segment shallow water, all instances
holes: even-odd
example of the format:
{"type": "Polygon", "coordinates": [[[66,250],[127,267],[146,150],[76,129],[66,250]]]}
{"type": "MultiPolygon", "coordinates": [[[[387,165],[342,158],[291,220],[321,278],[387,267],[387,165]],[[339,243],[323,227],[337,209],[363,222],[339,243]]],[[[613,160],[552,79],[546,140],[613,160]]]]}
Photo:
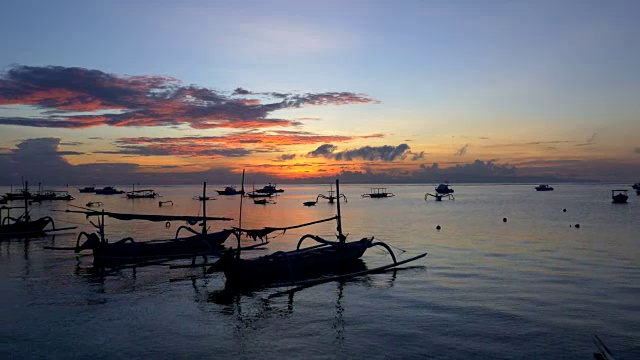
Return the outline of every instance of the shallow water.
{"type": "MultiPolygon", "coordinates": [[[[384,199],[361,198],[370,185],[341,185],[349,201],[342,204],[343,228],[352,241],[370,235],[393,246],[401,260],[426,251],[430,255],[398,270],[349,280],[322,284],[290,294],[279,293],[280,289],[264,289],[248,294],[230,296],[224,292],[224,278],[220,275],[203,276],[201,270],[169,269],[166,265],[132,268],[97,275],[92,269],[92,256],[43,250],[43,246],[73,246],[79,231],[93,231],[82,215],[51,211],[101,200],[108,211],[197,215],[201,204],[191,198],[203,191],[199,186],[155,187],[163,198],[130,200],[117,196],[102,196],[71,191],[77,199],[70,203],[52,202],[32,205],[33,216],[52,215],[58,227],[78,225],[79,229],[43,239],[0,241],[0,357],[5,358],[171,358],[175,357],[236,358],[307,358],[560,359],[592,359],[594,334],[598,334],[618,357],[630,359],[640,346],[640,247],[639,240],[640,196],[629,190],[629,205],[611,205],[609,190],[629,185],[554,185],[554,192],[536,192],[533,185],[454,185],[455,201],[424,201],[425,192],[433,192],[434,185],[384,185],[396,196],[384,199]],[[158,201],[173,200],[174,206],[158,206],[158,201]]],[[[288,186],[275,204],[257,205],[245,198],[242,215],[242,227],[287,226],[333,216],[337,207],[321,199],[314,208],[301,205],[329,189],[329,185],[288,186]]],[[[128,236],[141,240],[174,236],[178,224],[107,220],[106,232],[112,241],[128,236]]],[[[330,238],[335,232],[335,223],[325,223],[302,229],[294,229],[270,239],[268,251],[289,250],[307,232],[330,238]]],[[[216,196],[217,200],[208,202],[208,215],[234,217],[232,222],[211,224],[211,230],[238,225],[239,197],[216,196]]],[[[362,259],[369,268],[391,262],[388,255],[374,247],[362,259]]]]}

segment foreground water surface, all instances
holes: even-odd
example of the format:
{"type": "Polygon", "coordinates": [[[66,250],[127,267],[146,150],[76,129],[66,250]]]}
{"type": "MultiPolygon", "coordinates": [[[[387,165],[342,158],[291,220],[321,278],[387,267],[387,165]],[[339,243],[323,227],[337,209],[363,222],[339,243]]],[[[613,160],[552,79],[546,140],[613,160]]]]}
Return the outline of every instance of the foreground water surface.
{"type": "MultiPolygon", "coordinates": [[[[242,295],[224,293],[224,278],[221,274],[204,276],[202,270],[174,269],[161,265],[97,272],[92,267],[92,255],[44,250],[43,246],[74,246],[78,232],[94,230],[82,215],[55,211],[100,200],[107,211],[196,215],[201,213],[200,202],[191,198],[202,193],[200,186],[154,187],[162,198],[130,200],[122,197],[81,194],[74,188],[68,190],[77,198],[70,202],[47,202],[32,205],[33,216],[50,215],[56,220],[56,227],[79,226],[74,230],[41,239],[0,241],[0,357],[5,358],[179,358],[186,357],[223,358],[295,358],[570,359],[592,359],[594,334],[598,334],[619,358],[638,358],[640,343],[640,242],[640,197],[630,190],[628,205],[611,204],[611,188],[631,188],[627,185],[554,185],[554,192],[536,192],[531,185],[454,185],[455,201],[425,201],[424,194],[433,191],[434,185],[383,185],[396,196],[384,199],[361,198],[370,185],[341,185],[349,202],[342,204],[343,228],[352,241],[370,235],[393,246],[400,259],[426,252],[430,255],[395,271],[324,284],[287,294],[280,289],[263,289],[242,295]],[[159,208],[158,201],[173,201],[159,208]]],[[[287,226],[333,216],[337,208],[321,198],[315,208],[301,205],[330,189],[328,185],[280,186],[286,190],[273,204],[257,205],[245,198],[242,213],[242,227],[287,226]]],[[[139,241],[173,236],[178,224],[107,220],[107,237],[114,241],[130,235],[139,241]]],[[[274,251],[292,249],[300,237],[309,232],[330,239],[336,231],[333,222],[289,231],[271,238],[267,250],[244,255],[255,256],[274,251]]],[[[233,221],[211,225],[211,230],[238,225],[240,198],[218,196],[206,206],[208,215],[233,217],[233,221]]],[[[362,261],[371,268],[391,262],[389,255],[375,247],[366,252],[362,261]]]]}

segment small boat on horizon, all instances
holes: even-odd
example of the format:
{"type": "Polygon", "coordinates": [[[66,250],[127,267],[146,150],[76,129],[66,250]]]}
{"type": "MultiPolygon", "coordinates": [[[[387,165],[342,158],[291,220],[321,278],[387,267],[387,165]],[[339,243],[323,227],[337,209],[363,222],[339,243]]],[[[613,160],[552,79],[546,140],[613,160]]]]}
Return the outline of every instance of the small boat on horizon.
{"type": "Polygon", "coordinates": [[[95,194],[104,195],[109,195],[122,194],[126,192],[124,191],[115,189],[115,188],[111,186],[107,186],[99,189],[97,188],[94,189],[95,194]]]}
{"type": "Polygon", "coordinates": [[[33,197],[33,201],[39,202],[42,201],[48,201],[61,200],[68,201],[76,199],[66,191],[54,190],[45,190],[38,193],[33,197]]]}
{"type": "Polygon", "coordinates": [[[447,182],[443,183],[440,183],[435,189],[436,193],[439,194],[450,194],[454,193],[454,191],[447,182]]]}
{"type": "Polygon", "coordinates": [[[618,204],[626,204],[628,199],[628,198],[627,194],[626,196],[627,190],[612,190],[612,202],[618,204]]]}
{"type": "Polygon", "coordinates": [[[333,189],[332,183],[329,192],[328,190],[329,195],[328,196],[323,194],[318,194],[315,201],[311,201],[303,202],[304,207],[305,206],[315,206],[320,198],[327,199],[329,203],[329,204],[333,204],[335,200],[338,200],[343,197],[345,203],[347,202],[347,198],[345,194],[336,194],[336,193],[333,189]]]}
{"type": "Polygon", "coordinates": [[[142,189],[140,190],[133,190],[129,192],[126,193],[126,197],[130,199],[152,198],[152,199],[160,195],[153,190],[151,189],[142,189]]]}
{"type": "Polygon", "coordinates": [[[272,194],[284,192],[284,190],[282,189],[278,189],[276,188],[276,184],[273,184],[269,183],[269,184],[260,189],[254,190],[254,192],[266,194],[272,194]]]}
{"type": "Polygon", "coordinates": [[[636,190],[640,190],[640,182],[634,184],[633,183],[632,188],[636,190]]]}
{"type": "Polygon", "coordinates": [[[370,188],[370,193],[361,195],[362,197],[379,198],[383,198],[396,196],[393,193],[387,192],[387,188],[370,188]]]}
{"type": "Polygon", "coordinates": [[[95,193],[95,186],[90,186],[86,187],[78,189],[80,193],[95,193]]]}
{"type": "Polygon", "coordinates": [[[220,195],[244,195],[244,190],[238,190],[234,187],[232,186],[228,186],[223,190],[216,190],[216,192],[220,195]]]}
{"type": "Polygon", "coordinates": [[[535,188],[536,191],[553,191],[554,189],[554,188],[546,184],[542,184],[536,187],[535,188]]]}

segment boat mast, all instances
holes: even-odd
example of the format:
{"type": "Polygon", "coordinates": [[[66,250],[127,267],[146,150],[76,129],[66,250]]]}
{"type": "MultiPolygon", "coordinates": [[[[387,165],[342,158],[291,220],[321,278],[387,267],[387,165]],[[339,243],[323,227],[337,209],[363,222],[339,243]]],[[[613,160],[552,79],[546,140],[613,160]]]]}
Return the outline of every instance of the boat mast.
{"type": "Polygon", "coordinates": [[[206,182],[204,182],[203,185],[203,193],[202,197],[203,209],[203,220],[202,224],[203,228],[202,231],[202,235],[206,235],[207,234],[206,219],[206,201],[207,203],[206,196],[206,182]]]}
{"type": "Polygon", "coordinates": [[[29,196],[27,195],[28,193],[28,181],[24,182],[24,188],[23,192],[24,200],[24,221],[28,222],[30,217],[28,211],[28,201],[29,196]]]}
{"type": "MultiPolygon", "coordinates": [[[[341,243],[345,243],[346,237],[347,236],[344,236],[342,232],[341,219],[341,214],[340,201],[338,201],[337,204],[337,223],[338,239],[341,243]]],[[[339,187],[339,181],[340,180],[336,179],[336,191],[339,195],[340,192],[339,187]]]]}
{"type": "Polygon", "coordinates": [[[240,259],[240,252],[241,246],[240,241],[242,225],[242,209],[244,194],[244,185],[245,173],[245,169],[243,169],[242,178],[241,189],[242,187],[242,193],[240,199],[239,221],[238,229],[239,227],[239,229],[236,235],[238,246],[236,256],[236,258],[240,259]]]}

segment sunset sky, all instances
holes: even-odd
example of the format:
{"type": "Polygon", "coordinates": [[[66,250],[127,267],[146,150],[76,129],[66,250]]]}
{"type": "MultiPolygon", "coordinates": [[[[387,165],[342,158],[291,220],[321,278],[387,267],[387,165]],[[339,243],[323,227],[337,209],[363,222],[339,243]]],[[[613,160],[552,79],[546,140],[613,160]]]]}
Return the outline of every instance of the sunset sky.
{"type": "Polygon", "coordinates": [[[640,1],[337,1],[15,1],[3,4],[0,13],[0,164],[0,185],[18,184],[22,176],[57,183],[147,183],[236,182],[243,168],[254,181],[289,181],[343,177],[357,181],[488,181],[514,177],[525,179],[585,179],[619,182],[640,182],[640,1]]]}

